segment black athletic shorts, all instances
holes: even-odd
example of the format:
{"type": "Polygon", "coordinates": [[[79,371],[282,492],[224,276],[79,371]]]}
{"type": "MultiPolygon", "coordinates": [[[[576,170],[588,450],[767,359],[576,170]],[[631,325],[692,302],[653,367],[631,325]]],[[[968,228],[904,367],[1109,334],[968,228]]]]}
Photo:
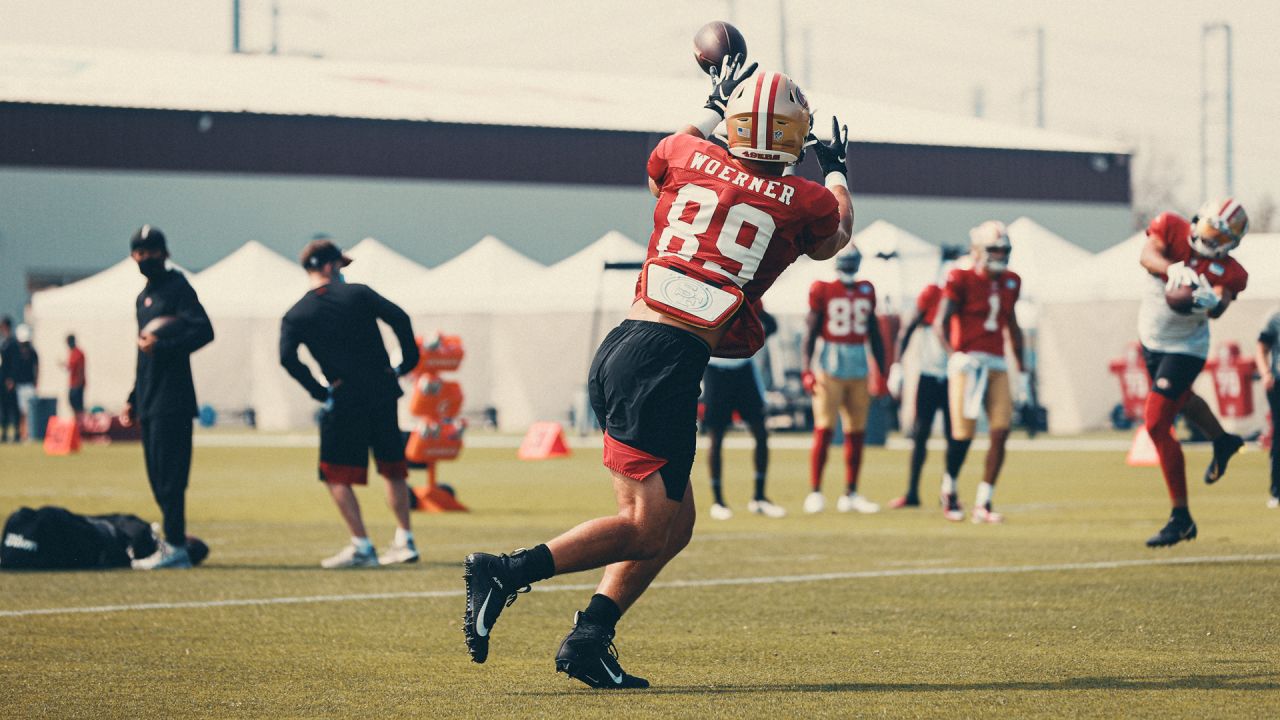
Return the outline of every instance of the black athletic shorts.
{"type": "Polygon", "coordinates": [[[710,356],[708,345],[693,333],[655,322],[626,320],[608,334],[597,351],[589,373],[589,394],[592,407],[605,434],[604,465],[639,482],[660,469],[668,498],[678,502],[683,501],[695,455],[697,408],[701,380],[710,356]]]}
{"type": "Polygon", "coordinates": [[[320,423],[320,451],[319,480],[330,483],[362,485],[367,482],[368,455],[371,449],[376,461],[378,473],[389,479],[403,479],[408,476],[404,452],[405,444],[399,428],[397,413],[397,398],[391,397],[373,400],[342,398],[340,391],[331,408],[323,412],[320,423]]]}
{"type": "Polygon", "coordinates": [[[1204,358],[1184,354],[1168,353],[1151,350],[1143,346],[1143,357],[1151,382],[1152,390],[1169,398],[1176,399],[1191,388],[1195,380],[1201,372],[1206,362],[1204,358]]]}
{"type": "Polygon", "coordinates": [[[764,403],[753,362],[748,362],[738,367],[726,368],[710,365],[706,368],[703,380],[704,423],[705,427],[723,430],[731,424],[733,411],[737,411],[743,421],[750,424],[764,420],[764,403]]]}

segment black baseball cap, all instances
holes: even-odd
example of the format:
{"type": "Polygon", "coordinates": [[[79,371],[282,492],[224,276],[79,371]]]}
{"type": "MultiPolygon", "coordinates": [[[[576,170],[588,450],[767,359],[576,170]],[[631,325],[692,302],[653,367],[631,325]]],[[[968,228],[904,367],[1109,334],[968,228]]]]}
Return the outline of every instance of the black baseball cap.
{"type": "Polygon", "coordinates": [[[130,241],[130,251],[144,249],[155,249],[167,252],[167,248],[165,236],[161,230],[148,224],[142,226],[132,234],[130,241]]]}
{"type": "Polygon", "coordinates": [[[341,260],[343,267],[351,264],[352,259],[344,254],[340,248],[331,241],[324,239],[319,239],[309,242],[300,255],[300,261],[303,267],[308,270],[316,270],[330,263],[341,260]]]}

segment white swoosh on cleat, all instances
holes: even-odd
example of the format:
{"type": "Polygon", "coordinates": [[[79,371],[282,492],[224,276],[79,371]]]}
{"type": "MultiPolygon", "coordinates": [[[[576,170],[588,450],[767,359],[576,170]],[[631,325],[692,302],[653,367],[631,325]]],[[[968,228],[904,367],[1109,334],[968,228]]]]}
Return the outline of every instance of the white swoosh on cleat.
{"type": "Polygon", "coordinates": [[[485,611],[488,603],[492,594],[492,589],[487,594],[484,602],[479,609],[476,619],[476,632],[479,637],[486,637],[489,633],[491,629],[484,624],[485,611]]]}
{"type": "Polygon", "coordinates": [[[623,675],[621,674],[615,675],[605,662],[601,658],[600,662],[605,669],[609,676],[615,684],[620,685],[623,681],[623,675]]]}

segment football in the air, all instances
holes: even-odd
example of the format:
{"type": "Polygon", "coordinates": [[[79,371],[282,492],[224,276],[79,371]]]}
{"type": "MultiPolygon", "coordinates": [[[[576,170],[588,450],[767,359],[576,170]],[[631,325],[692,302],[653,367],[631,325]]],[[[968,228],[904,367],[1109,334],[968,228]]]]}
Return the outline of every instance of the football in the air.
{"type": "Polygon", "coordinates": [[[723,21],[712,21],[701,27],[694,36],[694,56],[702,70],[709,75],[720,69],[725,57],[741,54],[741,62],[745,63],[747,55],[747,46],[744,38],[740,31],[732,25],[723,21]]]}
{"type": "Polygon", "coordinates": [[[1186,314],[1190,313],[1194,305],[1194,299],[1193,295],[1195,288],[1193,285],[1184,284],[1170,289],[1166,289],[1165,298],[1168,305],[1173,311],[1182,314],[1186,314]]]}
{"type": "Polygon", "coordinates": [[[176,316],[170,315],[162,315],[154,318],[147,323],[139,332],[139,337],[151,334],[159,337],[164,335],[163,330],[177,320],[176,316]]]}

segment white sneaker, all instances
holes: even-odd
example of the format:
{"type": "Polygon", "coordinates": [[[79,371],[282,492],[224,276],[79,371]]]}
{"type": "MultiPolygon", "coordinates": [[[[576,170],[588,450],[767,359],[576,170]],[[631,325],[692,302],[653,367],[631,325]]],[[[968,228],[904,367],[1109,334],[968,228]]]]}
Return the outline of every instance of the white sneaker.
{"type": "Polygon", "coordinates": [[[419,561],[420,556],[415,545],[411,540],[403,544],[392,544],[385,552],[378,556],[378,564],[385,565],[408,563],[415,563],[419,561]]]}
{"type": "Polygon", "coordinates": [[[158,545],[156,552],[145,558],[131,561],[131,568],[141,570],[176,569],[190,569],[192,565],[186,546],[176,547],[163,540],[158,545]]]}
{"type": "Polygon", "coordinates": [[[366,552],[360,551],[353,542],[345,547],[335,555],[321,561],[321,567],[327,569],[334,569],[368,567],[377,567],[379,563],[376,553],[371,549],[366,552]]]}
{"type": "Polygon", "coordinates": [[[748,511],[754,514],[763,515],[770,518],[782,518],[787,515],[787,511],[782,507],[777,505],[766,499],[760,500],[753,500],[748,503],[748,511]]]}
{"type": "Polygon", "coordinates": [[[806,513],[813,514],[822,512],[825,508],[825,497],[819,492],[815,491],[806,496],[804,503],[803,508],[806,513]]]}
{"type": "Polygon", "coordinates": [[[878,504],[868,500],[856,492],[840,496],[837,503],[837,510],[843,513],[852,512],[856,512],[864,514],[870,514],[880,512],[880,507],[878,504]]]}
{"type": "Polygon", "coordinates": [[[999,524],[1004,522],[1003,515],[984,506],[979,505],[974,508],[971,518],[973,523],[978,524],[999,524]]]}
{"type": "Polygon", "coordinates": [[[1280,508],[1280,497],[1273,497],[1268,498],[1267,507],[1271,509],[1275,509],[1280,508]]]}
{"type": "Polygon", "coordinates": [[[729,520],[733,515],[732,511],[729,507],[715,502],[710,509],[710,514],[713,519],[718,520],[729,520]]]}

